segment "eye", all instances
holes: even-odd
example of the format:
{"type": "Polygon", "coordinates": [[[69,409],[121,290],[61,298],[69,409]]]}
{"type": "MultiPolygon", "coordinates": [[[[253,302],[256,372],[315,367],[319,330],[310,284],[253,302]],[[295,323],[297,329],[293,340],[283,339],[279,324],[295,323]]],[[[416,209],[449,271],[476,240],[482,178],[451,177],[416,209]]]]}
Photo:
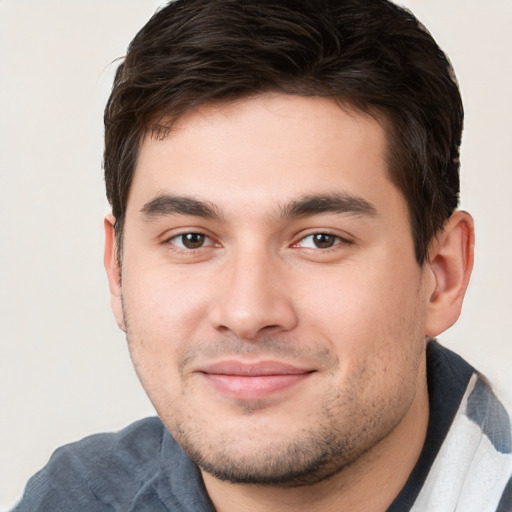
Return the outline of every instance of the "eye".
{"type": "Polygon", "coordinates": [[[214,245],[213,241],[209,237],[202,233],[190,232],[192,233],[185,233],[171,237],[167,242],[175,246],[180,249],[189,250],[197,249],[208,246],[214,245]]]}
{"type": "Polygon", "coordinates": [[[322,249],[328,249],[332,247],[341,243],[351,243],[338,236],[328,233],[315,233],[304,237],[295,245],[303,248],[322,249]]]}

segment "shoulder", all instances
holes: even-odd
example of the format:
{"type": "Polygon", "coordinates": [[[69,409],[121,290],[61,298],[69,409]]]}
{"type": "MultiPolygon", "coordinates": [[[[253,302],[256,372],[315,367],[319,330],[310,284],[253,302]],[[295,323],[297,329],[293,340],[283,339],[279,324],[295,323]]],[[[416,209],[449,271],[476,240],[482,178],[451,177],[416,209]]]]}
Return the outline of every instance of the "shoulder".
{"type": "Polygon", "coordinates": [[[430,378],[431,388],[431,418],[429,428],[445,423],[438,438],[442,443],[436,451],[435,457],[412,510],[476,510],[484,512],[512,510],[512,425],[510,413],[487,379],[483,375],[446,349],[432,344],[431,351],[435,357],[435,372],[430,378]]]}
{"type": "Polygon", "coordinates": [[[29,480],[23,497],[15,512],[25,512],[38,510],[55,512],[68,510],[72,502],[74,510],[85,510],[89,512],[122,509],[123,503],[133,498],[141,487],[142,483],[151,480],[151,476],[158,472],[161,446],[165,428],[158,418],[148,418],[134,423],[119,432],[92,435],[82,440],[62,447],[56,450],[45,467],[29,480]]]}
{"type": "Polygon", "coordinates": [[[158,418],[148,418],[134,423],[119,432],[96,434],[85,438],[80,441],[64,446],[56,450],[43,472],[54,477],[65,480],[71,475],[88,481],[99,478],[110,481],[115,479],[121,481],[134,474],[138,474],[145,470],[151,470],[154,466],[160,450],[164,427],[158,418]]]}

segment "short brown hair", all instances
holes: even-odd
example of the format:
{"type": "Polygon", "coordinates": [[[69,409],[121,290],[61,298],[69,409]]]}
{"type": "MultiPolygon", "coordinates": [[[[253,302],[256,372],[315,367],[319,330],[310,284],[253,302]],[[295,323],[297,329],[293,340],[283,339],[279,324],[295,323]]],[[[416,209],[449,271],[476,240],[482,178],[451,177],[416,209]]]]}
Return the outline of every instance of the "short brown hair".
{"type": "Polygon", "coordinates": [[[387,128],[389,172],[390,178],[402,192],[408,204],[417,261],[421,264],[427,260],[429,242],[458,205],[459,185],[459,151],[463,120],[463,107],[452,67],[425,27],[408,11],[384,0],[178,0],[159,10],[132,40],[123,63],[119,66],[105,113],[105,142],[104,165],[107,196],[116,219],[116,230],[120,249],[126,205],[141,142],[148,133],[165,134],[165,121],[170,124],[191,108],[210,101],[227,101],[267,91],[275,91],[306,96],[331,97],[382,120],[387,128]]]}

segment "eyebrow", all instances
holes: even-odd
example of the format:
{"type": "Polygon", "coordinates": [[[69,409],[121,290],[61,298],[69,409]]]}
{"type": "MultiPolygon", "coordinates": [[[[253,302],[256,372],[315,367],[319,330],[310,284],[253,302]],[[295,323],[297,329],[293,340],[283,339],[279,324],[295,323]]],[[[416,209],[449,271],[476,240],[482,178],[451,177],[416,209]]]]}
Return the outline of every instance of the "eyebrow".
{"type": "MultiPolygon", "coordinates": [[[[345,193],[329,193],[327,194],[316,194],[306,195],[285,205],[278,207],[276,218],[280,220],[284,220],[328,213],[334,213],[373,217],[378,213],[375,206],[361,197],[345,193]]],[[[220,221],[224,216],[216,205],[208,201],[199,200],[189,196],[177,196],[170,194],[161,194],[145,204],[141,210],[143,217],[148,220],[160,217],[175,215],[187,215],[220,221]]]]}
{"type": "Polygon", "coordinates": [[[144,218],[149,220],[154,218],[175,215],[187,215],[210,219],[220,220],[221,216],[220,212],[216,206],[212,203],[205,201],[198,200],[188,196],[177,196],[170,194],[161,194],[145,204],[141,210],[144,218]]]}
{"type": "Polygon", "coordinates": [[[377,210],[375,206],[361,197],[346,193],[333,193],[329,194],[319,194],[307,195],[284,206],[279,215],[282,219],[315,215],[326,213],[348,214],[352,215],[373,217],[377,215],[377,210]]]}

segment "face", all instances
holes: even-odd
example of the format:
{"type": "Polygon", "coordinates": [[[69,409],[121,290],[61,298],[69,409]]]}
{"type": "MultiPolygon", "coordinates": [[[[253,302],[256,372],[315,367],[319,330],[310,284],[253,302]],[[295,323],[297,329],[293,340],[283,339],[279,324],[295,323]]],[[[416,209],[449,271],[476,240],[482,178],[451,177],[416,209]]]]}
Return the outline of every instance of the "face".
{"type": "Polygon", "coordinates": [[[385,133],[373,118],[342,108],[330,100],[273,94],[263,95],[233,103],[204,106],[182,117],[165,140],[146,139],[143,143],[129,197],[124,232],[121,292],[113,307],[127,334],[130,352],[140,380],[167,428],[204,471],[224,480],[294,486],[321,480],[383,443],[411,414],[425,389],[424,361],[427,271],[416,263],[405,199],[388,178],[385,133]]]}

